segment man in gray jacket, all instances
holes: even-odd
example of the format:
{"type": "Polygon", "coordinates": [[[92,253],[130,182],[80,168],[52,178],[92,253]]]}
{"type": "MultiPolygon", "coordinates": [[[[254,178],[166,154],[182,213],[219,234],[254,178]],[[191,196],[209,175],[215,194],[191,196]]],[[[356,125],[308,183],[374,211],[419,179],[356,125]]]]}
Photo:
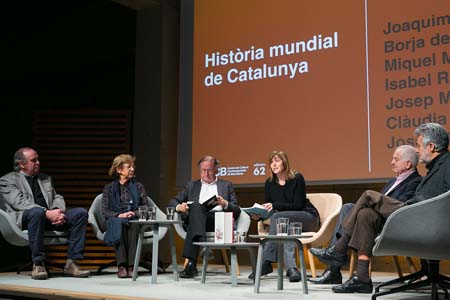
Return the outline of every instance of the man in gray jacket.
{"type": "Polygon", "coordinates": [[[45,266],[44,230],[69,231],[68,244],[68,257],[64,271],[65,275],[77,277],[89,277],[89,271],[81,271],[76,260],[83,258],[84,245],[87,221],[87,211],[82,208],[74,208],[66,211],[64,198],[54,190],[51,178],[47,175],[40,172],[40,164],[37,152],[31,148],[25,147],[17,150],[14,155],[14,171],[7,174],[0,178],[0,196],[8,214],[13,218],[20,229],[28,230],[29,244],[31,250],[33,266],[32,279],[47,279],[48,275],[45,266]]]}

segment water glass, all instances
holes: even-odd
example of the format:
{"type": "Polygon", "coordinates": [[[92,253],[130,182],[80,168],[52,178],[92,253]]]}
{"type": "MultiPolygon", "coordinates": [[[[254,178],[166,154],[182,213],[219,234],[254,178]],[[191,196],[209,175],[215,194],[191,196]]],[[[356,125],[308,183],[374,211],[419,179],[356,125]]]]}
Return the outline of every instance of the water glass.
{"type": "Polygon", "coordinates": [[[246,232],[234,231],[234,243],[245,243],[246,241],[246,232]]]}
{"type": "Polygon", "coordinates": [[[174,220],[175,214],[175,208],[173,207],[168,207],[167,206],[166,211],[167,220],[174,220]]]}
{"type": "Polygon", "coordinates": [[[302,223],[300,222],[291,222],[290,225],[289,230],[289,234],[291,235],[300,236],[302,233],[302,223]]]}
{"type": "Polygon", "coordinates": [[[156,220],[156,207],[149,207],[148,210],[148,220],[156,220]]]}
{"type": "Polygon", "coordinates": [[[289,218],[277,218],[276,221],[276,232],[278,236],[287,236],[289,231],[289,218]]]}
{"type": "Polygon", "coordinates": [[[138,209],[138,214],[139,220],[147,220],[148,212],[148,207],[146,206],[139,206],[138,209]]]}

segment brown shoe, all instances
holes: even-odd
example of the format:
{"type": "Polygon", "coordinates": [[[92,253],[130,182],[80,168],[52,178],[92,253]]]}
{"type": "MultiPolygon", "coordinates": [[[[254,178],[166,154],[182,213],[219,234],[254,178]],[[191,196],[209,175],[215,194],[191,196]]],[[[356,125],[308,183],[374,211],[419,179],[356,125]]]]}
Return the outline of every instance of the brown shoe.
{"type": "Polygon", "coordinates": [[[48,279],[48,274],[46,270],[44,265],[34,265],[33,263],[33,265],[32,274],[31,272],[32,279],[39,280],[43,280],[48,279]]]}
{"type": "Polygon", "coordinates": [[[134,267],[135,266],[128,266],[127,271],[128,278],[132,278],[133,277],[134,267]]]}
{"type": "Polygon", "coordinates": [[[128,278],[127,268],[124,266],[118,266],[118,270],[117,275],[118,278],[128,278]]]}
{"type": "Polygon", "coordinates": [[[76,261],[69,259],[66,261],[66,265],[64,269],[64,275],[79,278],[84,278],[89,276],[90,275],[90,271],[85,271],[81,270],[76,261]]]}

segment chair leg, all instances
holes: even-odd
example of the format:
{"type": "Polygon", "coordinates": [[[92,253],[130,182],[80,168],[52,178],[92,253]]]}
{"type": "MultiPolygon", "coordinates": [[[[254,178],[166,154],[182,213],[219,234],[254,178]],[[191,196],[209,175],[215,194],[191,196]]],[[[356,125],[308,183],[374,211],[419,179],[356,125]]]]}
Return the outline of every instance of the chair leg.
{"type": "Polygon", "coordinates": [[[310,246],[309,248],[308,246],[306,252],[308,253],[308,257],[311,270],[311,275],[314,279],[316,276],[316,270],[315,265],[314,258],[313,254],[309,251],[310,246]]]}
{"type": "Polygon", "coordinates": [[[399,260],[397,256],[392,256],[393,263],[397,272],[399,277],[403,277],[403,274],[401,269],[399,260]]]}
{"type": "Polygon", "coordinates": [[[230,271],[230,266],[226,250],[225,249],[221,249],[221,251],[222,259],[223,259],[226,271],[228,274],[230,271]]]}
{"type": "Polygon", "coordinates": [[[189,261],[186,257],[183,265],[185,269],[189,261]]]}
{"type": "Polygon", "coordinates": [[[356,252],[352,250],[349,251],[351,251],[350,255],[349,272],[349,276],[353,276],[351,275],[353,274],[355,270],[356,258],[355,260],[356,256],[356,252]]]}
{"type": "Polygon", "coordinates": [[[414,264],[411,257],[407,256],[405,256],[405,259],[407,263],[411,273],[413,273],[417,272],[417,269],[414,264]]]}

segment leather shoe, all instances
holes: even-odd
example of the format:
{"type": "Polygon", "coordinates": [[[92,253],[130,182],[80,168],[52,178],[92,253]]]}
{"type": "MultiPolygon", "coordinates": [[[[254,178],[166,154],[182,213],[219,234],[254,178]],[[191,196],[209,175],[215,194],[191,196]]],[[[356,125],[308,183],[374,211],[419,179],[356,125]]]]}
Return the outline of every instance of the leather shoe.
{"type": "Polygon", "coordinates": [[[184,270],[182,272],[181,271],[179,276],[182,278],[193,278],[197,276],[198,276],[198,271],[196,265],[193,261],[189,260],[189,261],[184,270]]]}
{"type": "Polygon", "coordinates": [[[317,284],[342,284],[342,274],[338,271],[333,271],[329,269],[326,269],[320,277],[312,278],[308,278],[308,281],[317,284]]]}
{"type": "Polygon", "coordinates": [[[333,246],[332,246],[325,248],[311,248],[310,251],[313,255],[317,257],[321,262],[327,265],[330,265],[339,267],[345,265],[347,260],[347,256],[346,254],[342,255],[338,254],[333,244],[333,246]]]}
{"type": "Polygon", "coordinates": [[[48,279],[48,274],[44,265],[35,265],[35,264],[33,265],[32,274],[31,272],[32,279],[39,280],[43,280],[48,279]]]}
{"type": "Polygon", "coordinates": [[[127,276],[128,278],[132,278],[134,270],[134,267],[132,266],[128,266],[127,271],[127,276]]]}
{"type": "Polygon", "coordinates": [[[118,266],[118,270],[117,275],[118,278],[128,278],[127,270],[125,266],[118,266]]]}
{"type": "Polygon", "coordinates": [[[297,268],[293,267],[289,269],[288,268],[287,275],[289,279],[289,282],[299,282],[301,279],[301,275],[297,268]]]}
{"type": "Polygon", "coordinates": [[[371,279],[369,282],[365,282],[361,281],[355,273],[352,277],[343,284],[332,287],[332,291],[336,293],[372,293],[373,285],[371,279]]]}
{"type": "Polygon", "coordinates": [[[84,270],[86,271],[81,270],[76,261],[71,259],[67,259],[66,264],[63,271],[65,276],[70,276],[78,278],[84,278],[89,276],[90,275],[90,271],[84,270]]]}
{"type": "MultiPolygon", "coordinates": [[[[262,276],[269,274],[273,272],[273,268],[271,262],[272,261],[269,261],[265,260],[262,265],[261,273],[261,277],[262,276]]],[[[254,279],[255,277],[255,275],[253,271],[248,277],[250,279],[254,279]]]]}

